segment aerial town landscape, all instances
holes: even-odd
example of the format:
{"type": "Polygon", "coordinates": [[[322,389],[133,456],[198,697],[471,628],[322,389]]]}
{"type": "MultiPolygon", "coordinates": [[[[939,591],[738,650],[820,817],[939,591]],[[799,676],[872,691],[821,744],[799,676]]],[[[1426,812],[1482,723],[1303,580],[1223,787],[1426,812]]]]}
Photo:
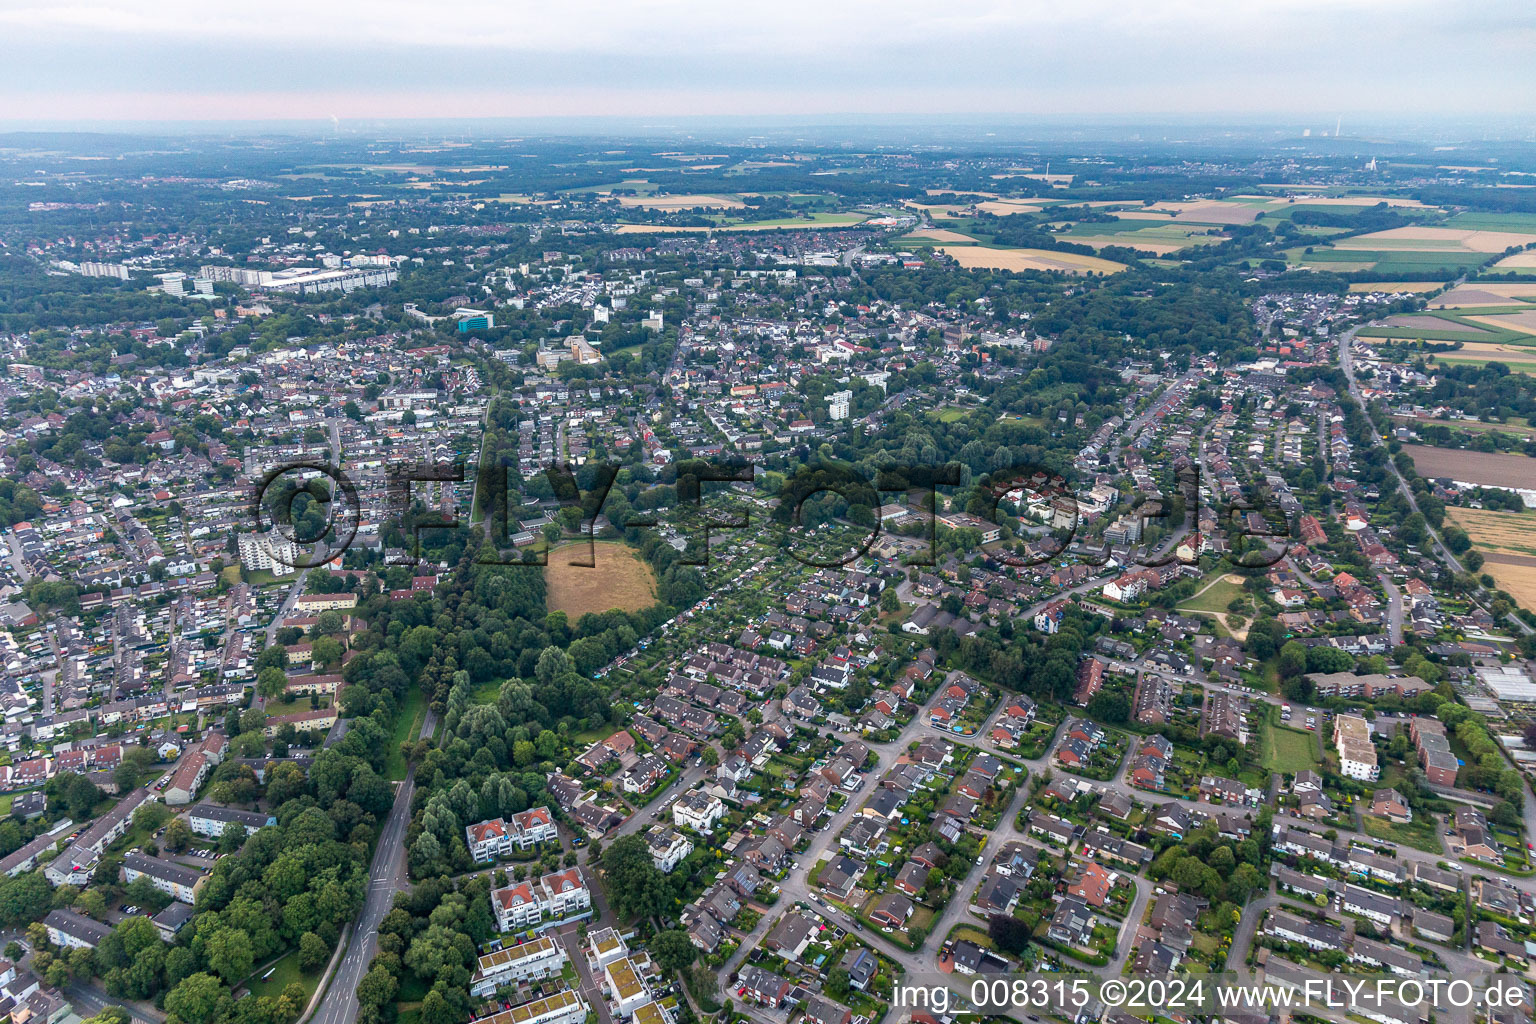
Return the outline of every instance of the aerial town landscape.
{"type": "Polygon", "coordinates": [[[1351,129],[1331,115],[1279,125],[1086,132],[989,126],[639,125],[565,132],[398,124],[0,132],[0,1015],[16,1024],[1122,1024],[1528,1024],[1536,998],[1536,239],[1533,137],[1351,129]],[[1215,977],[1297,993],[1352,980],[1498,979],[1504,999],[1179,1004],[1176,994],[1215,977]]]}

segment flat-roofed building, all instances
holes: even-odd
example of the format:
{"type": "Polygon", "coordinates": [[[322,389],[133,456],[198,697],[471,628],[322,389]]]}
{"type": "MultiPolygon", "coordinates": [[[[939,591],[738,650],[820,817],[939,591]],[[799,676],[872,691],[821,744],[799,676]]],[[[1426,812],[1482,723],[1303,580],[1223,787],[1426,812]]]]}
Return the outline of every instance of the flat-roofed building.
{"type": "Polygon", "coordinates": [[[555,994],[526,1002],[476,1020],[473,1024],[577,1024],[585,1020],[589,1007],[585,1000],[575,991],[565,990],[555,994]]]}
{"type": "Polygon", "coordinates": [[[533,940],[501,949],[478,957],[477,969],[471,980],[470,994],[477,998],[487,997],[500,988],[526,981],[545,978],[560,973],[567,958],[562,946],[547,936],[541,936],[533,940]]]}

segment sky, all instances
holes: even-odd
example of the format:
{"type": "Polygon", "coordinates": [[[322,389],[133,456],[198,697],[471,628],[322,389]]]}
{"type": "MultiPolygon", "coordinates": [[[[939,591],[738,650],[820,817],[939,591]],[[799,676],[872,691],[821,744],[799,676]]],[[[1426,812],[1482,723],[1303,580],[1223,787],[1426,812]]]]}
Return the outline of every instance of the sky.
{"type": "Polygon", "coordinates": [[[941,3],[923,0],[781,0],[773,3],[672,0],[525,2],[521,0],[262,0],[252,4],[214,4],[199,0],[0,0],[0,121],[54,124],[75,121],[521,117],[893,114],[1287,116],[1321,125],[1349,119],[1512,118],[1536,123],[1536,5],[1526,0],[1484,0],[1462,4],[1416,0],[1030,0],[941,3]]]}

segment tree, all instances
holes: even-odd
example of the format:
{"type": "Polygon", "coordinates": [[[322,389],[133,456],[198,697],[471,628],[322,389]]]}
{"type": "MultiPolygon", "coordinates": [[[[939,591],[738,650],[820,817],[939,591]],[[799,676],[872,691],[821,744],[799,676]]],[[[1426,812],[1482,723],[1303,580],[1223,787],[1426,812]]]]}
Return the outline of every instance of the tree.
{"type": "Polygon", "coordinates": [[[226,855],[237,852],[243,846],[247,836],[246,827],[237,822],[228,822],[222,831],[217,844],[217,851],[226,855]]]}
{"type": "Polygon", "coordinates": [[[185,851],[194,840],[195,836],[185,819],[178,817],[170,822],[163,837],[163,844],[166,849],[177,853],[185,851]]]}
{"type": "Polygon", "coordinates": [[[697,954],[697,949],[684,931],[680,929],[671,929],[657,933],[650,942],[650,949],[660,966],[669,971],[680,974],[695,961],[697,954]]]}
{"type": "Polygon", "coordinates": [[[210,1024],[223,1017],[226,1010],[226,1003],[233,1006],[229,991],[219,979],[205,972],[197,972],[185,978],[165,996],[165,1008],[168,1014],[175,1016],[188,1024],[210,1024]]]}
{"type": "Polygon", "coordinates": [[[254,965],[254,954],[249,936],[239,929],[225,927],[217,930],[209,937],[205,945],[205,957],[210,968],[228,983],[233,984],[247,976],[254,965]]]}
{"type": "Polygon", "coordinates": [[[331,952],[324,940],[317,934],[311,931],[307,931],[300,936],[299,945],[299,961],[301,969],[307,972],[316,970],[327,962],[330,956],[331,952]]]}
{"type": "Polygon", "coordinates": [[[1307,648],[1298,641],[1292,640],[1285,643],[1280,649],[1279,662],[1279,673],[1286,678],[1292,678],[1300,675],[1307,670],[1307,648]]]}
{"type": "Polygon", "coordinates": [[[993,914],[988,917],[988,933],[994,945],[1000,950],[1017,955],[1022,953],[1027,946],[1032,931],[1026,922],[1006,914],[993,914]]]}
{"type": "Polygon", "coordinates": [[[286,689],[287,679],[286,675],[281,669],[274,667],[264,668],[258,673],[256,687],[258,693],[263,699],[273,700],[282,696],[286,689]]]}
{"type": "Polygon", "coordinates": [[[128,1011],[120,1006],[108,1005],[103,1008],[101,1012],[92,1017],[85,1019],[81,1024],[131,1024],[132,1018],[128,1011]]]}
{"type": "Polygon", "coordinates": [[[316,667],[332,668],[339,664],[346,650],[340,641],[328,636],[317,637],[312,643],[311,654],[316,667]]]}
{"type": "Polygon", "coordinates": [[[670,910],[671,891],[664,874],[655,867],[645,842],[639,835],[629,835],[618,839],[604,851],[602,858],[603,868],[608,877],[610,897],[615,911],[622,917],[642,917],[670,910]]]}
{"type": "Polygon", "coordinates": [[[385,1006],[393,1000],[398,989],[398,982],[394,973],[376,959],[374,963],[358,984],[356,994],[360,1004],[377,1008],[385,1006]]]}

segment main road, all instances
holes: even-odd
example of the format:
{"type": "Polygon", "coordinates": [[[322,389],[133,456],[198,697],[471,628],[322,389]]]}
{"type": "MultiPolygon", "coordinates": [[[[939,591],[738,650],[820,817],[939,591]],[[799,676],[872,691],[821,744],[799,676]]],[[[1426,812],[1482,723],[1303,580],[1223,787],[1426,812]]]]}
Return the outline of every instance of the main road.
{"type": "MultiPolygon", "coordinates": [[[[395,894],[405,890],[409,884],[403,843],[410,817],[414,785],[414,768],[410,768],[400,786],[378,842],[370,869],[368,887],[363,908],[347,938],[347,948],[329,983],[324,996],[309,1019],[317,1024],[351,1024],[357,1019],[359,1006],[355,991],[377,951],[377,932],[383,918],[392,907],[395,894]]],[[[435,731],[435,715],[428,709],[420,734],[424,738],[435,731]]]]}
{"type": "MultiPolygon", "coordinates": [[[[1356,381],[1351,344],[1361,327],[1356,326],[1340,335],[1338,353],[1340,367],[1346,378],[1351,395],[1369,420],[1368,407],[1356,381]]],[[[1429,536],[1435,553],[1458,573],[1467,573],[1466,569],[1461,562],[1445,545],[1438,531],[1426,521],[1425,529],[1429,536]]],[[[1411,509],[1415,512],[1421,512],[1411,488],[1389,454],[1386,464],[1396,479],[1411,509]]],[[[1511,612],[1507,617],[1522,633],[1530,634],[1536,631],[1511,612]]],[[[1385,443],[1376,431],[1375,424],[1371,423],[1372,446],[1384,447],[1385,443]]]]}

